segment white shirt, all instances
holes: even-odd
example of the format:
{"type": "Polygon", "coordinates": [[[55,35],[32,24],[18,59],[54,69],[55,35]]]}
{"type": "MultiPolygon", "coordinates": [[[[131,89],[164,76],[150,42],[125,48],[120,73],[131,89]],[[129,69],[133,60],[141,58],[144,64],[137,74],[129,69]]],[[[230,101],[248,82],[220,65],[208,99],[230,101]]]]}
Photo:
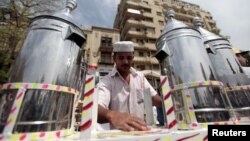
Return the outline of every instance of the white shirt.
{"type": "Polygon", "coordinates": [[[112,72],[111,72],[103,78],[97,86],[98,104],[104,107],[104,108],[116,111],[123,112],[127,112],[133,115],[142,119],[144,119],[144,115],[143,94],[143,90],[147,88],[150,88],[151,96],[155,96],[157,93],[144,76],[141,72],[137,72],[135,69],[131,68],[130,71],[130,84],[127,83],[122,77],[119,73],[116,68],[113,68],[112,72]]]}

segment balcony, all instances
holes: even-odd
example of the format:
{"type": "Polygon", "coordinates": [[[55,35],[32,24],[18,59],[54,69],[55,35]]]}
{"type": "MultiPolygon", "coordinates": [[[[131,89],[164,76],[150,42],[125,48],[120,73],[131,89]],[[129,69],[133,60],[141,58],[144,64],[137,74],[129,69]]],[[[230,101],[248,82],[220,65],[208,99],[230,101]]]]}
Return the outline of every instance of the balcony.
{"type": "Polygon", "coordinates": [[[168,2],[163,2],[162,7],[165,9],[169,8],[170,6],[171,8],[171,4],[168,2]]]}
{"type": "Polygon", "coordinates": [[[112,52],[113,48],[112,45],[107,46],[105,45],[100,45],[100,51],[103,52],[112,52]]]}
{"type": "Polygon", "coordinates": [[[155,27],[155,24],[153,22],[143,21],[141,23],[146,26],[149,27],[155,27]]]}
{"type": "Polygon", "coordinates": [[[99,64],[102,65],[111,65],[111,67],[114,63],[113,62],[103,61],[99,61],[99,64]]]}
{"type": "Polygon", "coordinates": [[[181,13],[177,13],[177,11],[175,14],[177,19],[180,18],[181,19],[190,20],[193,21],[191,20],[195,17],[194,16],[186,14],[181,13]]]}
{"type": "Polygon", "coordinates": [[[156,34],[151,32],[146,32],[145,35],[146,33],[146,37],[154,39],[156,39],[160,36],[156,34]]]}
{"type": "Polygon", "coordinates": [[[138,8],[150,9],[151,11],[151,7],[149,5],[139,2],[134,2],[129,0],[126,2],[128,5],[128,7],[135,8],[140,9],[138,8]]]}
{"type": "Polygon", "coordinates": [[[129,8],[131,8],[140,9],[141,5],[140,7],[140,3],[131,1],[129,0],[127,0],[126,4],[128,5],[125,5],[129,8]]]}
{"type": "Polygon", "coordinates": [[[142,15],[146,17],[151,17],[152,19],[153,15],[152,13],[144,12],[142,15]]]}
{"type": "Polygon", "coordinates": [[[130,31],[132,30],[128,31],[125,37],[125,39],[129,38],[130,37],[141,38],[142,39],[146,37],[146,36],[145,32],[137,31],[130,31]]]}
{"type": "Polygon", "coordinates": [[[125,26],[128,25],[130,25],[134,27],[144,27],[143,22],[142,21],[138,21],[129,19],[126,24],[125,26]]]}
{"type": "Polygon", "coordinates": [[[144,3],[143,3],[141,4],[140,4],[142,8],[151,10],[151,7],[148,5],[144,3]]]}
{"type": "Polygon", "coordinates": [[[126,8],[126,12],[125,10],[124,15],[122,15],[120,20],[126,18],[127,18],[127,19],[131,17],[138,18],[143,18],[143,14],[140,13],[142,12],[136,9],[126,8]]]}
{"type": "Polygon", "coordinates": [[[134,46],[135,50],[147,50],[148,49],[145,45],[144,43],[134,43],[134,46]]]}
{"type": "Polygon", "coordinates": [[[208,22],[210,25],[214,25],[215,27],[216,23],[214,20],[209,20],[208,22]]]}
{"type": "Polygon", "coordinates": [[[135,56],[134,59],[134,63],[150,63],[149,57],[141,57],[135,56]]]}
{"type": "Polygon", "coordinates": [[[151,57],[150,60],[151,64],[159,64],[159,62],[155,57],[151,57]]]}
{"type": "Polygon", "coordinates": [[[101,59],[99,62],[99,64],[108,65],[113,65],[115,63],[110,59],[101,59]]]}
{"type": "Polygon", "coordinates": [[[151,43],[145,43],[145,45],[147,48],[148,49],[152,51],[156,51],[156,47],[155,44],[151,43]]]}

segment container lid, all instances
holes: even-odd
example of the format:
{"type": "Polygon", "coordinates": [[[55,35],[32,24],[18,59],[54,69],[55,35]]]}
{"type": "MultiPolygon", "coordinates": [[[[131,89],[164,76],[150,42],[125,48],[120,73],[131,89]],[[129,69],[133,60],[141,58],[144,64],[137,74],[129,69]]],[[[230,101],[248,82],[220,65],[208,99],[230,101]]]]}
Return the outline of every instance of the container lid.
{"type": "Polygon", "coordinates": [[[78,27],[80,27],[79,25],[72,16],[71,13],[77,6],[77,1],[75,0],[68,0],[67,3],[66,8],[58,12],[53,13],[55,14],[47,15],[41,15],[34,18],[34,20],[37,19],[46,17],[47,18],[56,19],[61,20],[65,22],[70,23],[78,27]]]}
{"type": "Polygon", "coordinates": [[[175,17],[175,12],[173,10],[169,10],[165,12],[165,16],[168,18],[168,21],[161,35],[161,36],[173,30],[184,28],[191,28],[185,24],[184,23],[179,21],[173,18],[175,17]]]}
{"type": "Polygon", "coordinates": [[[203,28],[202,27],[202,22],[200,18],[199,17],[195,17],[193,20],[194,26],[195,24],[196,29],[200,31],[202,36],[205,43],[209,41],[223,39],[221,40],[226,40],[226,39],[215,34],[210,32],[203,28]]]}

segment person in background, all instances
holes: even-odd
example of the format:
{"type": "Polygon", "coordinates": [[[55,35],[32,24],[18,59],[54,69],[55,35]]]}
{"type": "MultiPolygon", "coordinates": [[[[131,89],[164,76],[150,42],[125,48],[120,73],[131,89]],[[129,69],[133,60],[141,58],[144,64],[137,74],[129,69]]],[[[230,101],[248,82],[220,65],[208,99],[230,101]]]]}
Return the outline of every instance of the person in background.
{"type": "Polygon", "coordinates": [[[247,59],[241,55],[241,51],[240,50],[236,48],[232,48],[232,49],[238,60],[240,64],[244,67],[250,67],[250,60],[247,59]]]}
{"type": "Polygon", "coordinates": [[[100,81],[97,86],[98,104],[98,122],[103,123],[110,122],[111,127],[122,130],[127,131],[139,130],[144,131],[149,129],[144,120],[143,90],[149,88],[152,98],[152,104],[158,107],[162,107],[162,100],[161,98],[154,89],[149,83],[142,73],[137,71],[131,67],[133,63],[134,55],[134,47],[132,42],[128,41],[122,41],[114,44],[113,49],[113,60],[115,63],[113,70],[100,81]]]}

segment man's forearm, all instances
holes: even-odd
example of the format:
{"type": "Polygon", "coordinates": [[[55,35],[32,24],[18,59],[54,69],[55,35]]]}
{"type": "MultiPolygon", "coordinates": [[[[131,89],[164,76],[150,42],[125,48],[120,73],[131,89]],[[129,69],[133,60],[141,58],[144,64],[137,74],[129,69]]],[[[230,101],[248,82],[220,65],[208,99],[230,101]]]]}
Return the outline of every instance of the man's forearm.
{"type": "Polygon", "coordinates": [[[101,123],[107,123],[108,121],[106,115],[107,117],[108,110],[103,107],[99,105],[98,106],[98,122],[101,123]]]}
{"type": "Polygon", "coordinates": [[[101,123],[105,123],[109,122],[109,118],[111,111],[106,109],[103,107],[99,105],[98,106],[98,122],[101,123]]]}
{"type": "Polygon", "coordinates": [[[152,97],[152,99],[153,105],[159,108],[162,108],[162,98],[158,95],[156,95],[152,97]]]}

